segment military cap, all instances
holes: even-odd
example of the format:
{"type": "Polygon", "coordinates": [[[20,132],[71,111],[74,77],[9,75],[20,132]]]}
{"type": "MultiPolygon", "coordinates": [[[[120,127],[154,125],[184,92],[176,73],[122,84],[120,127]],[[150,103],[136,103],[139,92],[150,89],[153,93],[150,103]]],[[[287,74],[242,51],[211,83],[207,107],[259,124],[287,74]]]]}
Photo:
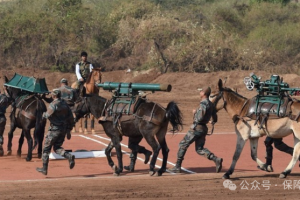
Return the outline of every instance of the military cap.
{"type": "Polygon", "coordinates": [[[51,93],[52,95],[56,95],[56,96],[61,94],[61,91],[58,89],[53,89],[51,93]]]}
{"type": "Polygon", "coordinates": [[[63,83],[68,83],[67,79],[63,78],[62,78],[60,82],[63,83]]]}
{"type": "Polygon", "coordinates": [[[211,88],[210,87],[207,87],[203,88],[198,88],[199,91],[204,91],[204,93],[207,97],[210,96],[211,92],[211,88]]]}

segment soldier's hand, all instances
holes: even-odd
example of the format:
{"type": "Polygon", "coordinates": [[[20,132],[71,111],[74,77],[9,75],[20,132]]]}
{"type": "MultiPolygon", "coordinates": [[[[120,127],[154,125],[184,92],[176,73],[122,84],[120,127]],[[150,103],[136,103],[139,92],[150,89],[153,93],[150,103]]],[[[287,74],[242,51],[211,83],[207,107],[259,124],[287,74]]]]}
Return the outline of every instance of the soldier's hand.
{"type": "Polygon", "coordinates": [[[85,80],[82,78],[80,78],[79,81],[82,82],[85,80]]]}

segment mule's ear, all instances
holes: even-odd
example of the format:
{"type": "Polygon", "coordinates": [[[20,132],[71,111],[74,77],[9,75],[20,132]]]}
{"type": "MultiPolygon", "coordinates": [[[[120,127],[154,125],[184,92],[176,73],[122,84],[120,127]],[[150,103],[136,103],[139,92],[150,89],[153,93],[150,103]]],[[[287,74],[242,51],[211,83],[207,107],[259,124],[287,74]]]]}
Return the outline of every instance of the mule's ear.
{"type": "Polygon", "coordinates": [[[218,88],[220,91],[223,87],[223,83],[221,79],[219,79],[218,84],[218,88]]]}
{"type": "Polygon", "coordinates": [[[8,81],[9,81],[7,77],[4,75],[4,80],[6,84],[8,81]]]}

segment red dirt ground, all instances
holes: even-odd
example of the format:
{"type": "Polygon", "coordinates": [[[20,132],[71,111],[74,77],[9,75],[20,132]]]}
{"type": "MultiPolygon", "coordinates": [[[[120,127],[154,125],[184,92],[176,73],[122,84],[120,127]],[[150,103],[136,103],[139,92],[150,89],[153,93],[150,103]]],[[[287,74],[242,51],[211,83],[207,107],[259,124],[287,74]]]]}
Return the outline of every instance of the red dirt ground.
{"type": "MultiPolygon", "coordinates": [[[[26,140],[23,146],[22,157],[18,159],[16,152],[20,130],[16,130],[13,142],[13,155],[0,157],[0,199],[119,199],[123,198],[132,199],[197,199],[201,198],[222,199],[251,199],[255,198],[268,199],[299,199],[297,185],[300,180],[300,170],[298,161],[288,179],[283,180],[278,178],[279,174],[283,171],[292,157],[275,149],[273,164],[275,172],[269,173],[258,170],[255,162],[251,159],[249,142],[245,147],[232,176],[230,188],[237,187],[234,191],[223,186],[222,176],[230,166],[235,147],[236,137],[234,133],[233,124],[225,111],[220,111],[219,116],[219,121],[216,125],[214,134],[208,137],[205,147],[224,159],[222,173],[215,173],[214,163],[196,154],[193,143],[189,148],[182,166],[187,170],[180,174],[173,174],[166,172],[162,177],[149,177],[148,172],[149,165],[143,164],[144,155],[139,155],[134,173],[123,172],[119,177],[112,176],[112,171],[108,165],[105,157],[99,158],[76,159],[76,165],[73,170],[68,169],[68,162],[64,160],[51,160],[49,164],[48,176],[44,176],[34,170],[42,165],[42,161],[38,159],[35,151],[31,162],[25,161],[27,147],[26,140]],[[287,184],[291,182],[291,189],[287,184]]],[[[243,81],[244,76],[249,76],[250,72],[240,71],[212,73],[205,74],[179,73],[161,74],[155,71],[127,73],[121,71],[103,72],[103,81],[122,82],[136,82],[173,84],[171,93],[157,92],[148,96],[149,99],[165,106],[170,101],[175,99],[183,113],[185,126],[183,132],[173,135],[168,132],[167,141],[170,150],[168,167],[172,167],[175,162],[179,143],[188,129],[192,118],[191,112],[198,104],[198,92],[194,89],[206,85],[216,85],[219,78],[227,77],[227,87],[237,88],[242,95],[248,97],[254,96],[256,92],[246,91],[243,81]]],[[[78,133],[74,134],[71,140],[66,140],[64,145],[65,149],[70,149],[74,151],[79,149],[94,150],[102,150],[109,141],[100,125],[96,125],[96,134],[83,135],[78,133]]],[[[61,78],[65,77],[71,81],[75,80],[75,74],[64,74],[56,72],[34,71],[23,69],[17,69],[16,72],[26,76],[45,77],[50,90],[58,85],[61,78]]],[[[288,82],[291,87],[296,87],[300,77],[295,74],[283,75],[284,81],[288,82]]],[[[264,161],[265,151],[263,142],[265,138],[261,138],[259,142],[258,154],[260,159],[264,161]]],[[[128,148],[122,146],[123,153],[124,165],[129,163],[128,148]]],[[[8,120],[5,132],[4,148],[6,152],[7,138],[7,133],[9,129],[9,120],[8,120]]],[[[0,70],[1,74],[12,78],[13,71],[0,70]]],[[[265,80],[271,75],[263,72],[255,72],[265,80]]],[[[289,145],[293,146],[293,138],[289,136],[283,140],[289,145]]],[[[102,90],[101,94],[106,98],[110,98],[110,93],[102,90]]],[[[141,144],[150,149],[148,144],[143,140],[141,144]]],[[[122,144],[127,145],[127,138],[124,137],[122,144]]],[[[113,150],[113,160],[117,161],[116,156],[113,150]]],[[[161,161],[157,160],[157,165],[161,166],[161,161]]],[[[1,86],[4,79],[0,79],[1,86]]]]}

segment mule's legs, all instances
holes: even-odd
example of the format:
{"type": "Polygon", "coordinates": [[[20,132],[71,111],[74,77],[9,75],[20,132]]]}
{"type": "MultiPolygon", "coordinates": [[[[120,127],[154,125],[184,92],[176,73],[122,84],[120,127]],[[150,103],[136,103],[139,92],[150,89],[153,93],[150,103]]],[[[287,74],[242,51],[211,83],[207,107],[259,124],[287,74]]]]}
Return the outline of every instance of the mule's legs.
{"type": "Polygon", "coordinates": [[[8,134],[8,138],[7,151],[7,155],[11,155],[12,153],[12,144],[13,134],[16,128],[15,121],[15,120],[11,118],[11,121],[10,130],[8,134]]]}
{"type": "Polygon", "coordinates": [[[150,162],[150,169],[149,173],[151,176],[155,174],[155,170],[154,170],[157,158],[161,147],[160,146],[156,140],[155,140],[154,136],[151,135],[153,134],[147,134],[149,135],[145,135],[145,138],[148,143],[152,148],[153,154],[152,158],[150,162]]]}
{"type": "Polygon", "coordinates": [[[94,124],[95,124],[94,116],[92,114],[91,116],[91,130],[92,134],[95,134],[94,124]]]}
{"type": "Polygon", "coordinates": [[[223,179],[229,179],[231,174],[234,172],[235,166],[237,162],[244,147],[246,140],[243,139],[239,133],[237,133],[237,139],[236,148],[233,158],[231,165],[227,172],[223,175],[223,179]]]}
{"type": "Polygon", "coordinates": [[[32,150],[33,144],[33,140],[30,133],[30,128],[29,130],[25,129],[24,132],[24,134],[27,140],[28,146],[28,153],[26,159],[26,161],[31,161],[32,157],[32,150]]]}
{"type": "Polygon", "coordinates": [[[251,138],[250,141],[251,157],[254,161],[256,161],[259,167],[259,168],[263,169],[266,168],[265,162],[264,164],[260,159],[258,159],[257,155],[258,139],[260,138],[251,138]]]}
{"type": "MultiPolygon", "coordinates": [[[[114,147],[115,147],[116,152],[118,161],[118,167],[114,165],[113,167],[114,171],[114,175],[118,175],[117,176],[123,171],[123,163],[122,158],[123,156],[121,148],[121,138],[117,136],[116,136],[112,138],[112,142],[114,147]]],[[[116,131],[114,131],[116,132],[111,135],[118,135],[120,134],[116,131]]]]}
{"type": "Polygon", "coordinates": [[[84,119],[84,134],[88,134],[87,126],[88,124],[88,117],[87,115],[84,119]]]}
{"type": "Polygon", "coordinates": [[[43,144],[44,136],[45,132],[46,120],[43,120],[40,124],[35,131],[37,131],[36,135],[37,133],[38,135],[38,157],[39,159],[42,158],[43,144]]]}
{"type": "Polygon", "coordinates": [[[3,146],[3,139],[4,141],[3,136],[3,135],[5,128],[6,122],[6,118],[3,116],[4,117],[0,116],[0,156],[3,156],[4,155],[3,146]]]}
{"type": "Polygon", "coordinates": [[[295,132],[294,135],[294,149],[293,156],[289,164],[285,170],[280,174],[279,178],[286,178],[287,175],[291,173],[292,169],[296,163],[299,157],[300,153],[300,140],[295,136],[295,132]]]}
{"type": "Polygon", "coordinates": [[[19,143],[17,152],[17,156],[21,157],[22,147],[22,146],[24,142],[24,132],[23,129],[19,139],[19,143]]]}
{"type": "Polygon", "coordinates": [[[113,145],[111,141],[106,148],[105,151],[105,152],[108,162],[108,163],[113,169],[114,163],[111,157],[111,152],[114,146],[113,145]]]}

